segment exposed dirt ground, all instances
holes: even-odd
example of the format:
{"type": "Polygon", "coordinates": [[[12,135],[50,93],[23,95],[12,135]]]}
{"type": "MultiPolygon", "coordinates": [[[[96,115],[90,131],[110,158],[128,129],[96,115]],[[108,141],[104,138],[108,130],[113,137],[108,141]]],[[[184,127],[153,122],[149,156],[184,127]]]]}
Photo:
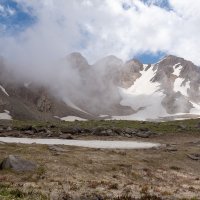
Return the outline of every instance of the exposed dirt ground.
{"type": "MultiPolygon", "coordinates": [[[[11,154],[20,156],[26,159],[33,161],[38,164],[38,168],[35,172],[27,173],[16,173],[11,170],[7,171],[0,171],[0,187],[7,186],[12,188],[16,188],[25,193],[33,195],[32,199],[49,199],[53,200],[66,199],[73,197],[76,199],[95,199],[98,195],[102,197],[106,196],[111,198],[119,196],[132,196],[137,198],[146,193],[159,196],[165,199],[200,199],[200,160],[192,160],[188,155],[195,153],[200,153],[200,136],[197,134],[165,134],[146,139],[115,137],[82,137],[82,139],[135,140],[142,141],[159,142],[164,145],[159,148],[141,150],[118,150],[94,149],[65,146],[58,146],[61,148],[52,148],[46,145],[0,144],[0,160],[11,154]],[[38,193],[44,195],[41,197],[37,196],[38,193]]],[[[2,194],[0,192],[0,199],[5,199],[2,194]]]]}

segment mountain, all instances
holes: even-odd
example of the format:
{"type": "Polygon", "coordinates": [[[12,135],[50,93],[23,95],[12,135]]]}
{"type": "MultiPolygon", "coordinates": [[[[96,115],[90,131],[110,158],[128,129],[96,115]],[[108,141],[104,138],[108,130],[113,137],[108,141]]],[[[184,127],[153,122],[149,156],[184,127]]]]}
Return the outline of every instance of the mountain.
{"type": "Polygon", "coordinates": [[[60,71],[60,64],[65,67],[66,75],[63,71],[64,82],[58,81],[53,85],[48,85],[39,83],[33,80],[29,82],[17,79],[14,72],[7,67],[4,59],[0,57],[0,119],[46,120],[58,120],[60,119],[66,120],[103,119],[142,120],[170,120],[200,117],[200,68],[191,62],[175,56],[170,55],[163,58],[160,62],[153,64],[143,64],[134,59],[128,61],[124,63],[123,61],[114,56],[109,56],[102,59],[91,65],[87,61],[80,53],[72,53],[64,58],[57,66],[60,71]]]}
{"type": "MultiPolygon", "coordinates": [[[[148,120],[154,120],[186,118],[198,117],[200,113],[199,107],[200,95],[199,87],[200,85],[200,68],[194,65],[192,62],[171,55],[166,57],[158,63],[151,65],[136,65],[132,64],[130,67],[131,60],[128,65],[123,71],[127,69],[130,77],[130,71],[132,66],[132,79],[131,77],[124,83],[128,83],[130,80],[134,80],[133,84],[125,88],[122,85],[120,93],[123,98],[121,102],[122,105],[129,106],[138,111],[136,114],[129,116],[123,117],[113,117],[116,119],[125,119],[148,120]]],[[[128,77],[127,76],[123,74],[124,77],[128,77]]]]}

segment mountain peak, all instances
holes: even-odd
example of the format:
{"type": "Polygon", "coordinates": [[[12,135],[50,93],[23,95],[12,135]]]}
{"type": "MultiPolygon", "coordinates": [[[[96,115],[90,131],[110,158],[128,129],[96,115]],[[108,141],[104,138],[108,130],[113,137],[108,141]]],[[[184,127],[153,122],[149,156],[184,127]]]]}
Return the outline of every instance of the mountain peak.
{"type": "Polygon", "coordinates": [[[72,68],[76,68],[80,70],[80,69],[84,69],[88,67],[89,65],[85,57],[83,57],[81,53],[75,52],[72,53],[68,55],[67,55],[66,59],[68,63],[69,61],[69,65],[70,64],[72,68]]]}
{"type": "Polygon", "coordinates": [[[123,61],[115,56],[114,55],[111,55],[107,56],[99,60],[94,64],[96,65],[119,65],[123,64],[123,61]]]}

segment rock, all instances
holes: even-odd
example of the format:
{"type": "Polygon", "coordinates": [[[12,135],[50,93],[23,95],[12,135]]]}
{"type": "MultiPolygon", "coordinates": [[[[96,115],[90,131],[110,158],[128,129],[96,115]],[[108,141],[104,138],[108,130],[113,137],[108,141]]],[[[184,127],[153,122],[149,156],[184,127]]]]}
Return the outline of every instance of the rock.
{"type": "Polygon", "coordinates": [[[63,133],[67,133],[74,134],[78,133],[81,131],[77,128],[72,128],[66,127],[62,127],[60,131],[63,133]]]}
{"type": "Polygon", "coordinates": [[[125,134],[125,137],[131,138],[131,135],[129,134],[125,134]]]}
{"type": "Polygon", "coordinates": [[[93,130],[92,130],[88,128],[82,128],[81,131],[81,133],[92,133],[93,130]]]}
{"type": "Polygon", "coordinates": [[[187,125],[183,124],[179,124],[178,127],[179,129],[183,130],[187,130],[187,125]]]}
{"type": "Polygon", "coordinates": [[[47,127],[49,128],[57,128],[57,126],[52,124],[47,127]]]}
{"type": "Polygon", "coordinates": [[[32,130],[28,130],[23,132],[25,133],[23,134],[28,135],[34,135],[34,132],[32,130]]]}
{"type": "Polygon", "coordinates": [[[165,150],[166,151],[171,152],[178,151],[178,149],[176,147],[172,146],[167,146],[165,150]]]}
{"type": "Polygon", "coordinates": [[[53,134],[51,133],[53,132],[48,129],[46,129],[46,133],[49,134],[53,134]]]}
{"type": "Polygon", "coordinates": [[[4,159],[0,165],[0,168],[1,170],[6,169],[13,169],[15,171],[33,171],[35,170],[37,166],[32,162],[24,159],[18,156],[10,155],[8,157],[4,159]]]}
{"type": "Polygon", "coordinates": [[[196,141],[192,142],[188,142],[187,144],[194,146],[195,145],[196,146],[200,146],[200,141],[196,141]]]}
{"type": "Polygon", "coordinates": [[[33,130],[33,127],[31,126],[26,126],[21,128],[20,127],[20,131],[26,131],[33,130]]]}
{"type": "Polygon", "coordinates": [[[43,127],[36,127],[38,128],[34,128],[32,129],[36,132],[34,133],[46,133],[47,131],[47,129],[43,127]]]}
{"type": "Polygon", "coordinates": [[[123,133],[122,131],[119,135],[122,137],[126,136],[125,135],[124,131],[123,133]]]}
{"type": "Polygon", "coordinates": [[[110,136],[111,136],[115,135],[112,129],[108,129],[107,131],[106,129],[107,134],[110,136]]]}
{"type": "Polygon", "coordinates": [[[102,127],[97,127],[92,130],[92,135],[101,135],[103,131],[104,131],[106,130],[102,127]]]}
{"type": "Polygon", "coordinates": [[[143,138],[148,138],[153,134],[149,131],[145,132],[140,131],[136,133],[135,132],[135,136],[143,138]]]}
{"type": "MultiPolygon", "coordinates": [[[[49,137],[53,137],[53,135],[52,131],[48,130],[47,129],[46,136],[49,137]]],[[[61,133],[61,135],[62,135],[62,134],[61,133]]]]}
{"type": "Polygon", "coordinates": [[[114,130],[115,134],[120,135],[123,133],[124,136],[124,130],[119,128],[113,128],[113,132],[114,130]]]}
{"type": "Polygon", "coordinates": [[[106,129],[102,131],[101,130],[100,134],[97,135],[104,136],[114,136],[115,134],[111,129],[107,129],[106,131],[106,129]]]}
{"type": "Polygon", "coordinates": [[[7,131],[12,131],[13,130],[12,127],[8,126],[10,127],[7,127],[7,131]]]}
{"type": "Polygon", "coordinates": [[[69,151],[61,147],[54,145],[50,145],[48,146],[49,150],[57,152],[66,152],[69,151]]]}
{"type": "Polygon", "coordinates": [[[193,160],[200,160],[200,154],[187,154],[188,157],[193,160]]]}
{"type": "Polygon", "coordinates": [[[61,134],[59,137],[59,138],[64,139],[74,139],[74,137],[70,134],[61,134]]]}
{"type": "Polygon", "coordinates": [[[136,131],[133,129],[127,128],[123,131],[127,134],[132,135],[136,134],[136,131]]]}
{"type": "Polygon", "coordinates": [[[75,127],[71,130],[73,130],[73,133],[82,133],[82,128],[76,127],[75,127]]]}
{"type": "Polygon", "coordinates": [[[143,127],[145,128],[139,128],[139,131],[142,132],[148,132],[149,130],[150,129],[143,127]]]}

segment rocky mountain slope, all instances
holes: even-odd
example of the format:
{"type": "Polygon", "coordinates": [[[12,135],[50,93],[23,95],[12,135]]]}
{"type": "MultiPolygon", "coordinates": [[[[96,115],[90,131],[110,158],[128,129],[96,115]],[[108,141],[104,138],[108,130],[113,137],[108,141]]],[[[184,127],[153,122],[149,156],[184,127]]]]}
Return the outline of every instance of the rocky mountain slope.
{"type": "Polygon", "coordinates": [[[60,85],[43,85],[33,81],[27,83],[22,80],[17,80],[14,73],[7,68],[5,62],[1,58],[0,65],[0,119],[7,119],[49,120],[58,120],[60,119],[66,120],[105,119],[143,120],[165,120],[200,117],[200,68],[189,61],[171,55],[164,58],[158,63],[151,65],[143,64],[136,60],[131,60],[125,63],[114,56],[109,56],[98,61],[91,66],[84,57],[78,53],[72,53],[62,60],[61,63],[68,71],[75,81],[64,83],[64,86],[61,90],[60,85]]]}

